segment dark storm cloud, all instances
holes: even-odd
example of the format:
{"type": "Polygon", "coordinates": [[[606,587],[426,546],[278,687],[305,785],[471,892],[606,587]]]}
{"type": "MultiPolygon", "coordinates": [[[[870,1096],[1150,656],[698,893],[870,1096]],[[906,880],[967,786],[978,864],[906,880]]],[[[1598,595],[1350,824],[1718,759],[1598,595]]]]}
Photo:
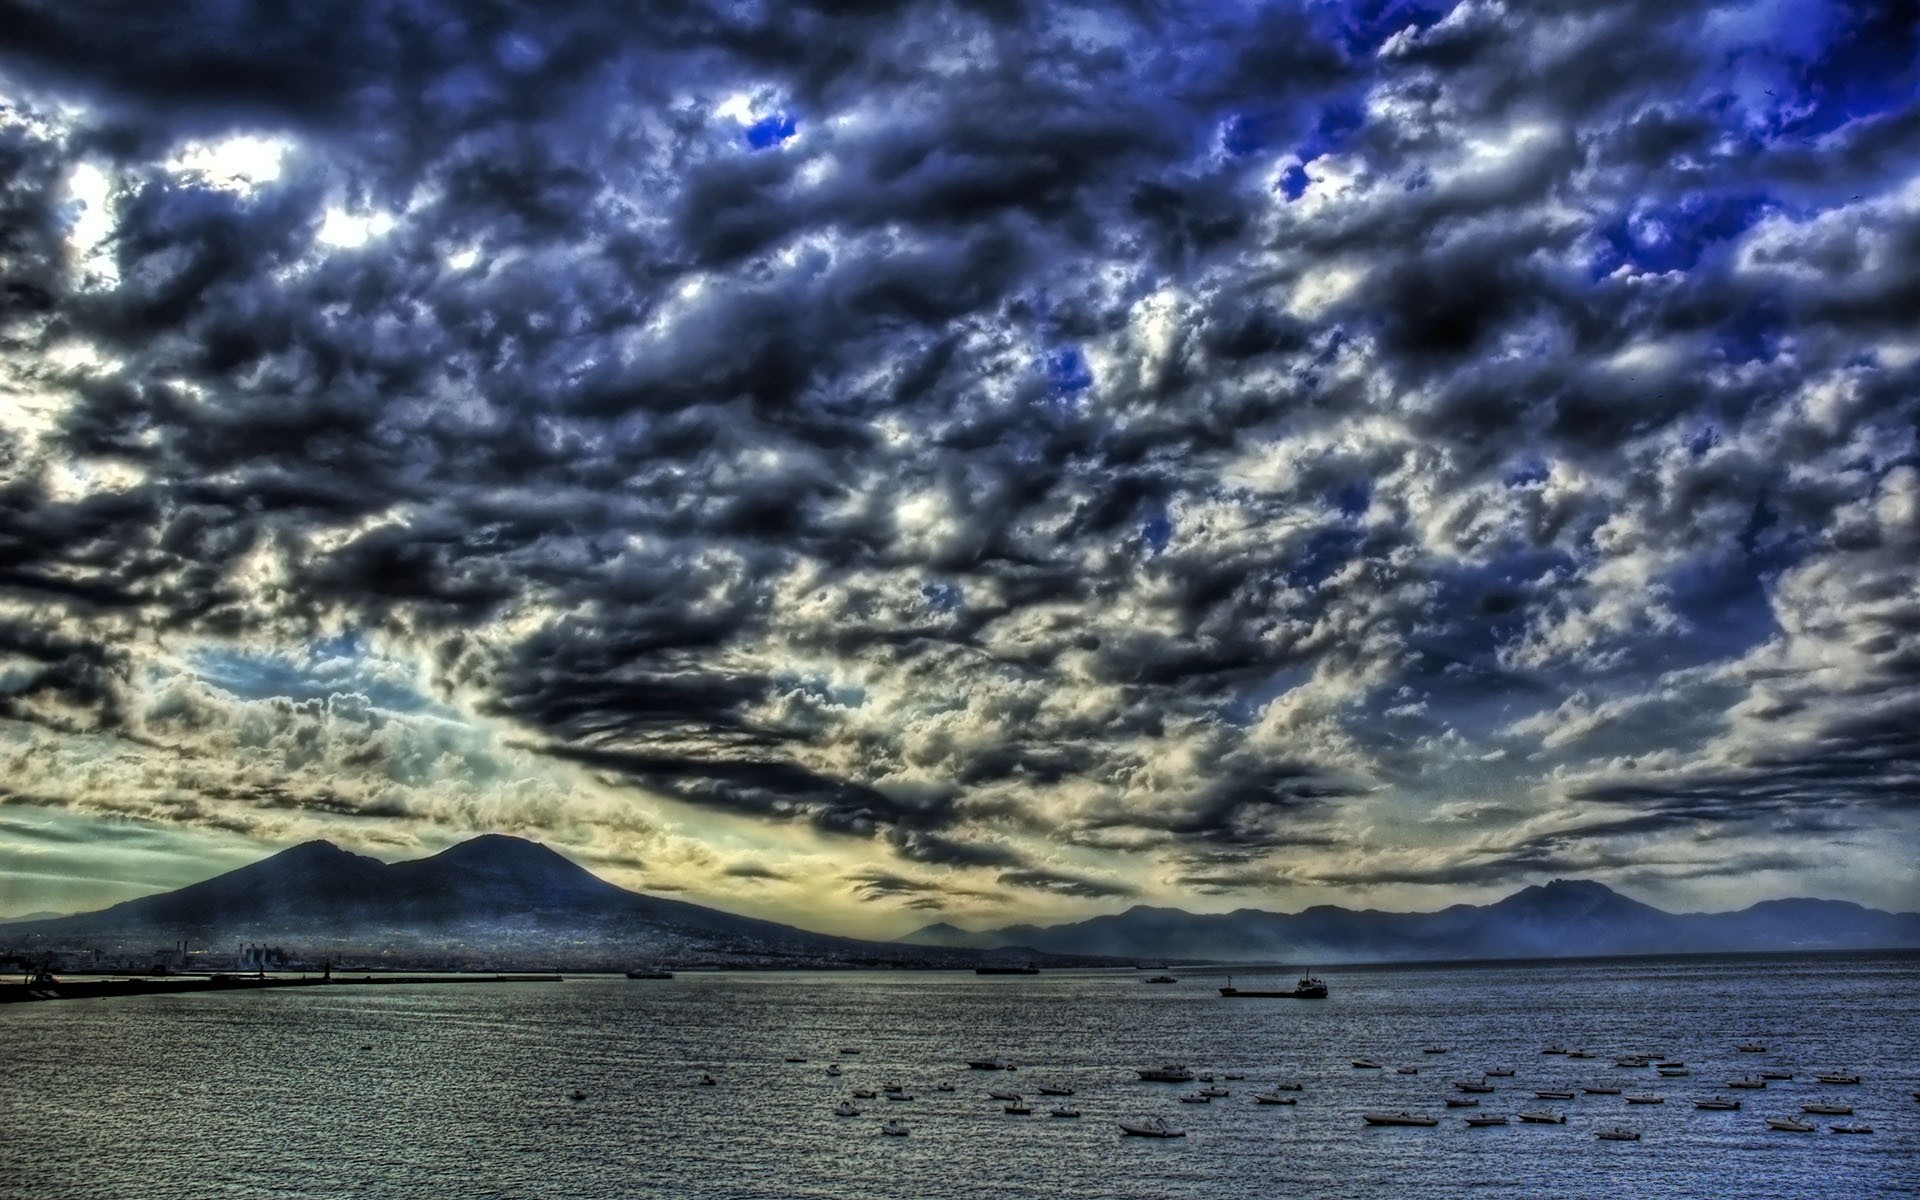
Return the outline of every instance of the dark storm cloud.
{"type": "Polygon", "coordinates": [[[1138,889],[1125,884],[1040,868],[1001,872],[996,881],[1004,885],[1047,892],[1079,898],[1104,898],[1133,896],[1138,894],[1138,889]]]}
{"type": "MultiPolygon", "coordinates": [[[[1303,879],[1266,856],[1319,846],[1339,814],[1499,784],[1519,794],[1588,753],[1653,751],[1670,713],[1707,725],[1764,677],[1694,684],[1663,677],[1819,631],[1780,599],[1797,571],[1898,540],[1920,378],[1904,344],[1920,294],[1920,226],[1904,151],[1916,121],[1912,31],[1863,6],[1820,5],[1807,23],[1694,4],[1064,8],[1009,3],[742,7],[403,3],[79,5],[0,4],[0,328],[13,392],[59,398],[40,425],[0,426],[0,601],[0,694],[0,715],[70,731],[137,728],[142,657],[199,640],[294,646],[352,629],[417,657],[436,696],[602,778],[725,812],[884,842],[903,862],[997,872],[1003,885],[1086,899],[1139,889],[1039,868],[1046,839],[1170,856],[1179,885],[1217,892],[1303,879]],[[286,139],[277,177],[240,187],[173,157],[233,134],[286,139]],[[68,180],[82,162],[109,181],[109,233],[85,247],[68,180]],[[358,246],[316,240],[353,216],[391,221],[358,246]]],[[[1920,747],[1905,735],[1911,629],[1861,634],[1887,704],[1834,715],[1822,683],[1764,698],[1795,730],[1782,746],[1635,775],[1577,771],[1571,795],[1628,811],[1616,836],[1682,832],[1690,822],[1911,808],[1920,747]]],[[[1403,882],[1490,883],[1566,863],[1562,841],[1394,876],[1403,882]]],[[[389,813],[392,800],[298,790],[224,798],[264,810],[389,813]]],[[[939,898],[875,875],[859,894],[939,898]]]]}

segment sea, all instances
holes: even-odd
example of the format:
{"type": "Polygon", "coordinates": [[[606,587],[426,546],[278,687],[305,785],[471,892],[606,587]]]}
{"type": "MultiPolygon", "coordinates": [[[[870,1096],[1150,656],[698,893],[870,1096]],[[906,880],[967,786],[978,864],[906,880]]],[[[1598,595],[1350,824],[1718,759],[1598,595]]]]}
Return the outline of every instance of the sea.
{"type": "MultiPolygon", "coordinates": [[[[671,981],[575,976],[561,983],[304,989],[18,1004],[0,1008],[0,1196],[26,1200],[263,1197],[525,1198],[1058,1197],[1660,1197],[1876,1197],[1920,1194],[1920,956],[1858,954],[1320,969],[1333,994],[1325,1002],[1220,998],[1221,976],[1173,970],[1177,984],[1146,984],[1147,971],[1073,971],[989,977],[947,972],[682,972],[671,981]],[[1210,1074],[1231,1094],[1199,1106],[1178,1099],[1200,1085],[1139,1083],[1135,1071],[1167,1060],[1210,1074]],[[1663,1095],[1665,1104],[1627,1106],[1619,1095],[1540,1103],[1532,1090],[1600,1082],[1663,1095]],[[1813,1117],[1816,1133],[1770,1132],[1763,1119],[1831,1098],[1853,1104],[1853,1117],[1813,1117]],[[1454,1081],[1502,1065],[1515,1069],[1476,1110],[1444,1108],[1454,1081]],[[1566,1124],[1466,1129],[1464,1114],[1563,1110],[1566,1124]],[[1163,1116],[1189,1135],[1165,1141],[1122,1136],[1118,1121],[1163,1116]],[[1433,1128],[1368,1128],[1362,1112],[1400,1109],[1439,1117],[1433,1128]],[[859,1117],[833,1115],[854,1088],[902,1084],[912,1100],[857,1100],[859,1117]],[[1300,1083],[1297,1106],[1256,1106],[1251,1093],[1281,1080],[1300,1083]],[[1635,1052],[1687,1063],[1685,1079],[1613,1062],[1635,1052]],[[1728,1091],[1726,1080],[1766,1068],[1794,1073],[1762,1090],[1728,1091]],[[1717,1092],[1743,1100],[1739,1112],[1696,1111],[1690,1100],[1717,1092]],[[1009,1116],[988,1089],[1022,1092],[1035,1114],[1009,1116]],[[1858,1086],[1822,1086],[1812,1075],[1836,1069],[1860,1074],[1858,1086]],[[965,1060],[996,1055],[1017,1063],[1015,1071],[969,1070],[965,1060]],[[1618,1124],[1641,1131],[1640,1142],[1602,1141],[1595,1131],[1618,1124]],[[1067,1101],[1037,1095],[1042,1082],[1073,1087],[1067,1101]],[[1592,1052],[1588,1060],[1541,1053],[1550,1044],[1592,1052]],[[1843,1121],[1870,1124],[1870,1136],[1829,1132],[1843,1121]],[[907,1137],[881,1135],[883,1118],[906,1121],[907,1137]],[[1079,1108],[1078,1119],[1047,1116],[1058,1102],[1079,1108]],[[1355,1069],[1360,1055],[1382,1060],[1385,1070],[1355,1069]]],[[[1237,976],[1237,986],[1292,986],[1292,973],[1237,976]]]]}

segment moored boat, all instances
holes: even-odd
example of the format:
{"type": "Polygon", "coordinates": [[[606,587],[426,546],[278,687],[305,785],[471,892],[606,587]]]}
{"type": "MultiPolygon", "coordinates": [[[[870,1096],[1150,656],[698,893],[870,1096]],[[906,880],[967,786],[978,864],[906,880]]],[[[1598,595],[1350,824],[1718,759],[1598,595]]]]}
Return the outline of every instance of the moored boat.
{"type": "Polygon", "coordinates": [[[1135,1070],[1139,1080],[1145,1082],[1167,1082],[1176,1083],[1192,1081],[1195,1075],[1183,1064],[1173,1063],[1164,1063],[1155,1067],[1135,1070]]]}
{"type": "Polygon", "coordinates": [[[1694,1109],[1706,1111],[1739,1111],[1742,1103],[1740,1100],[1718,1096],[1706,1097],[1693,1100],[1694,1109]]]}
{"type": "Polygon", "coordinates": [[[1042,1084],[1037,1088],[1038,1094],[1048,1096],[1071,1096],[1075,1094],[1075,1088],[1057,1083],[1042,1084]]]}
{"type": "Polygon", "coordinates": [[[1212,1097],[1203,1092],[1183,1093],[1179,1098],[1181,1103],[1192,1104],[1209,1104],[1212,1097]]]}
{"type": "Polygon", "coordinates": [[[1081,1116],[1080,1109],[1062,1105],[1048,1109],[1048,1116],[1055,1118],[1077,1118],[1081,1116]]]}
{"type": "Polygon", "coordinates": [[[1621,1087],[1610,1085],[1588,1085],[1582,1087],[1580,1091],[1590,1095],[1619,1095],[1622,1091],[1621,1087]]]}
{"type": "Polygon", "coordinates": [[[1421,1114],[1413,1114],[1404,1110],[1397,1110],[1390,1112],[1370,1112],[1361,1114],[1364,1122],[1370,1126],[1432,1127],[1438,1125],[1438,1117],[1421,1114]]]}
{"type": "Polygon", "coordinates": [[[1517,1114],[1518,1118],[1522,1123],[1537,1124],[1550,1124],[1563,1125],[1567,1122],[1565,1114],[1550,1110],[1534,1110],[1532,1111],[1522,1111],[1517,1114]]]}
{"type": "Polygon", "coordinates": [[[1852,1115],[1853,1107],[1849,1104],[1822,1102],[1814,1102],[1800,1105],[1802,1114],[1823,1115],[1837,1115],[1841,1116],[1852,1115]]]}
{"type": "Polygon", "coordinates": [[[1726,1086],[1734,1089],[1757,1090],[1766,1088],[1767,1080],[1752,1076],[1742,1076],[1727,1080],[1726,1086]]]}
{"type": "Polygon", "coordinates": [[[658,969],[636,968],[625,972],[626,978],[636,980],[669,980],[674,978],[674,974],[671,970],[658,969]]]}
{"type": "Polygon", "coordinates": [[[1350,1060],[1353,1069],[1374,1070],[1384,1069],[1385,1064],[1375,1059],[1362,1057],[1350,1060]]]}
{"type": "Polygon", "coordinates": [[[1771,1130],[1791,1132],[1815,1132],[1815,1125],[1790,1117],[1770,1117],[1765,1119],[1767,1125],[1771,1130]]]}
{"type": "Polygon", "coordinates": [[[967,1060],[967,1065],[970,1069],[979,1070],[1012,1070],[1015,1066],[1003,1058],[996,1056],[995,1057],[967,1060]]]}
{"type": "Polygon", "coordinates": [[[1816,1082],[1834,1085],[1852,1085],[1861,1083],[1861,1077],[1857,1074],[1842,1072],[1828,1072],[1815,1075],[1816,1082]]]}
{"type": "Polygon", "coordinates": [[[1623,1141],[1639,1141],[1641,1137],[1640,1131],[1617,1127],[1613,1127],[1596,1131],[1596,1137],[1602,1140],[1623,1141]]]}
{"type": "Polygon", "coordinates": [[[1006,1103],[1003,1107],[1004,1112],[1011,1115],[1031,1115],[1034,1110],[1023,1102],[1006,1103]]]}
{"type": "Polygon", "coordinates": [[[886,1119],[880,1125],[881,1134],[891,1136],[908,1136],[909,1128],[903,1121],[896,1119],[886,1119]]]}
{"type": "Polygon", "coordinates": [[[1117,1122],[1123,1135],[1152,1138],[1176,1138],[1186,1136],[1186,1131],[1171,1124],[1164,1119],[1156,1116],[1152,1116],[1131,1122],[1117,1122]]]}
{"type": "Polygon", "coordinates": [[[1575,1099],[1575,1094],[1572,1090],[1550,1089],[1540,1089],[1533,1092],[1534,1098],[1541,1100],[1554,1100],[1567,1101],[1575,1099]]]}
{"type": "Polygon", "coordinates": [[[1664,1104],[1664,1097],[1653,1094],[1635,1094],[1625,1096],[1625,1102],[1630,1105],[1655,1105],[1664,1104]]]}
{"type": "Polygon", "coordinates": [[[1003,1090],[988,1090],[987,1095],[991,1099],[1007,1102],[1019,1102],[1024,1097],[1019,1093],[1003,1090]]]}
{"type": "Polygon", "coordinates": [[[1150,984],[1172,984],[1178,982],[1177,978],[1170,975],[1162,974],[1146,978],[1144,982],[1150,984]]]}
{"type": "Polygon", "coordinates": [[[1456,1108],[1478,1107],[1480,1103],[1478,1097],[1449,1097],[1445,1099],[1445,1107],[1456,1108]]]}
{"type": "Polygon", "coordinates": [[[1846,1124],[1835,1124],[1828,1126],[1831,1132],[1837,1134],[1872,1134],[1874,1131],[1871,1126],[1861,1123],[1848,1123],[1846,1124]]]}
{"type": "Polygon", "coordinates": [[[1466,1126],[1472,1128],[1482,1128],[1500,1126],[1507,1126],[1508,1118],[1502,1115],[1487,1114],[1483,1115],[1469,1115],[1465,1119],[1466,1126]]]}
{"type": "Polygon", "coordinates": [[[1297,1104],[1297,1098],[1290,1096],[1282,1096],[1272,1093],[1261,1093],[1257,1092],[1252,1095],[1257,1105],[1278,1105],[1291,1106],[1297,1104]]]}
{"type": "Polygon", "coordinates": [[[852,1117],[861,1115],[861,1110],[849,1101],[843,1100],[836,1107],[834,1111],[837,1117],[852,1117]]]}

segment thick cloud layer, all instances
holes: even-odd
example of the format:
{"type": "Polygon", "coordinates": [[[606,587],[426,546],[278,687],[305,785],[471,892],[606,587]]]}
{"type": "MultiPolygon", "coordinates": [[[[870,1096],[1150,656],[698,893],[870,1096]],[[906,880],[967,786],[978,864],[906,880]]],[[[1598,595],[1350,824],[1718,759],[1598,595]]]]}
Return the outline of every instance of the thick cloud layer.
{"type": "Polygon", "coordinates": [[[1872,3],[1180,5],[328,4],[80,5],[12,0],[0,68],[0,785],[22,812],[396,845],[500,827],[556,839],[636,882],[851,926],[930,908],[998,915],[1081,911],[1126,897],[1283,905],[1334,891],[1416,903],[1554,874],[1596,874],[1685,901],[1813,891],[1911,907],[1920,781],[1920,402],[1920,85],[1912,14],[1872,3]]]}

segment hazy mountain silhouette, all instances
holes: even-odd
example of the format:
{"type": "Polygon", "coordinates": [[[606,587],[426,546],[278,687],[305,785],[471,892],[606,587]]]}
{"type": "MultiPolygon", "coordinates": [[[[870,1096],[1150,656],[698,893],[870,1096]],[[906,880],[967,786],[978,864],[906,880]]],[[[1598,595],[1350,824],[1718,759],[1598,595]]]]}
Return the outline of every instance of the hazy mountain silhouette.
{"type": "Polygon", "coordinates": [[[1845,902],[1801,899],[1770,901],[1731,913],[1672,914],[1626,897],[1594,881],[1557,880],[1524,889],[1487,906],[1459,905],[1428,913],[1397,913],[1319,905],[1291,915],[1246,909],[1223,914],[1191,914],[1178,909],[1137,906],[1121,913],[1053,926],[1018,925],[970,933],[945,923],[927,926],[903,939],[917,944],[979,948],[1017,946],[1045,953],[1110,955],[1143,958],[1317,963],[1778,950],[1920,948],[1920,914],[1891,914],[1845,902]]]}
{"type": "Polygon", "coordinates": [[[687,903],[628,891],[600,878],[545,846],[515,837],[488,834],[426,858],[389,864],[318,840],[301,844],[259,862],[172,892],[127,901],[95,912],[7,925],[6,942],[31,948],[99,946],[144,949],[184,939],[195,945],[230,946],[237,941],[270,941],[312,955],[350,949],[395,951],[411,957],[454,949],[477,956],[516,955],[545,962],[821,961],[921,963],[957,959],[952,951],[930,956],[925,948],[828,936],[687,903]]]}

